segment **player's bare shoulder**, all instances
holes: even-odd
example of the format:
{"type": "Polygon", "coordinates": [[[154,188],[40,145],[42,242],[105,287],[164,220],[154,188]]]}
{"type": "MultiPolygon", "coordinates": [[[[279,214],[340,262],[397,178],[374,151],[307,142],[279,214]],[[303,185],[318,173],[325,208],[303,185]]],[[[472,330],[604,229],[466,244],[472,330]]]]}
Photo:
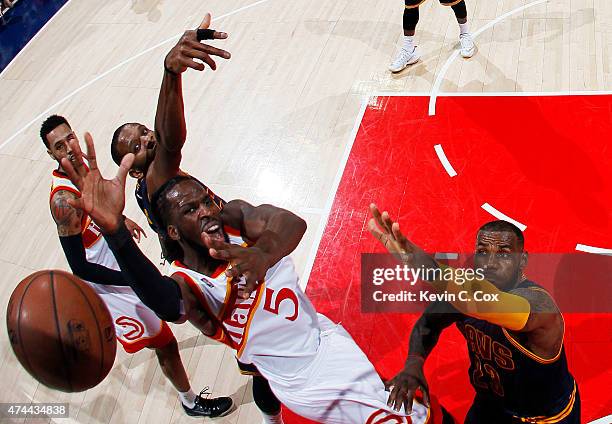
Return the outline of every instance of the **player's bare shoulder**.
{"type": "Polygon", "coordinates": [[[67,190],[60,190],[54,193],[50,201],[51,212],[54,220],[56,222],[59,236],[67,236],[79,234],[81,231],[81,223],[83,212],[79,209],[72,207],[68,202],[69,199],[76,199],[77,195],[67,190]]]}

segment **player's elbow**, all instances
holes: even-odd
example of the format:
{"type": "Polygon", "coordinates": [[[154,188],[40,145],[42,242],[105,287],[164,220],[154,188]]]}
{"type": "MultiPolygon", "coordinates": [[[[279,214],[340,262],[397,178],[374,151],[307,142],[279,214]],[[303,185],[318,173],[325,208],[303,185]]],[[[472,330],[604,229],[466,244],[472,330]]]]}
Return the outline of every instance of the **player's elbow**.
{"type": "Polygon", "coordinates": [[[307,224],[305,220],[300,217],[296,215],[295,217],[295,221],[294,226],[295,230],[299,235],[301,240],[302,237],[305,233],[307,229],[307,224]]]}

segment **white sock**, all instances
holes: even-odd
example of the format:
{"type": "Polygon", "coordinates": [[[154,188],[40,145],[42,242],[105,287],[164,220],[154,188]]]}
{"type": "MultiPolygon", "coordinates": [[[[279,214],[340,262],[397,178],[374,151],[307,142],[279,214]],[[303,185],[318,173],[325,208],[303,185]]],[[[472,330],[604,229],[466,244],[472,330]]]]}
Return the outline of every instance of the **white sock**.
{"type": "Polygon", "coordinates": [[[405,36],[404,34],[403,39],[403,44],[402,48],[407,51],[411,53],[414,49],[414,44],[413,42],[414,36],[405,36]]]}
{"type": "Polygon", "coordinates": [[[268,415],[262,412],[263,417],[266,424],[284,424],[284,422],[282,418],[282,413],[280,412],[276,415],[268,415]]]}
{"type": "Polygon", "coordinates": [[[190,391],[184,392],[179,392],[179,397],[182,403],[187,407],[191,409],[195,407],[195,402],[196,396],[192,389],[188,390],[190,391]]]}
{"type": "Polygon", "coordinates": [[[469,34],[469,29],[468,24],[467,22],[463,24],[459,24],[460,31],[460,35],[467,34],[469,34]]]}

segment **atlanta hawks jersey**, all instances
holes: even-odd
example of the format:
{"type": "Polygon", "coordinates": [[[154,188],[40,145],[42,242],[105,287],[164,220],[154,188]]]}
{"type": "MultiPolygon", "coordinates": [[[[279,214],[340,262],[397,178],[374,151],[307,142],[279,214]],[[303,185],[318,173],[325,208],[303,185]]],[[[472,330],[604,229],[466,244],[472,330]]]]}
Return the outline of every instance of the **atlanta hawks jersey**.
{"type": "MultiPolygon", "coordinates": [[[[267,358],[261,366],[281,380],[285,378],[292,379],[298,371],[310,361],[316,353],[319,342],[319,330],[317,314],[309,300],[299,286],[296,272],[291,258],[285,257],[267,271],[264,282],[252,294],[250,298],[245,300],[238,297],[238,287],[245,284],[243,279],[236,282],[227,278],[223,269],[219,269],[210,277],[188,268],[178,261],[174,261],[169,268],[171,274],[178,274],[188,283],[200,302],[218,322],[222,331],[217,338],[236,350],[239,361],[246,364],[255,364],[260,368],[257,357],[267,358]],[[294,358],[286,362],[285,358],[294,358]]],[[[246,245],[240,237],[229,235],[231,244],[246,245]]],[[[234,231],[226,227],[226,231],[234,231]]]]}
{"type": "MultiPolygon", "coordinates": [[[[284,405],[297,414],[309,419],[330,424],[422,423],[434,423],[432,411],[415,401],[411,417],[394,411],[386,405],[388,395],[382,381],[365,355],[342,326],[317,313],[313,306],[299,286],[293,262],[289,257],[285,257],[268,270],[264,280],[248,300],[237,298],[237,291],[243,280],[235,283],[225,275],[223,268],[219,269],[210,277],[190,269],[176,260],[170,266],[171,274],[181,277],[189,286],[201,305],[221,328],[214,337],[236,350],[240,362],[253,364],[268,381],[273,392],[284,405]]],[[[230,235],[230,243],[247,246],[239,236],[230,235]]]]}
{"type": "MultiPolygon", "coordinates": [[[[158,317],[152,310],[145,306],[129,286],[102,285],[88,282],[105,303],[113,318],[117,338],[127,353],[134,353],[145,347],[154,348],[162,347],[175,338],[167,324],[158,317]]],[[[110,269],[119,270],[119,266],[112,252],[103,237],[99,228],[84,212],[81,223],[81,230],[86,256],[88,262],[98,264],[110,269]]],[[[80,193],[75,185],[68,179],[67,175],[53,170],[50,203],[57,191],[69,191],[80,197],[80,193]]]]}
{"type": "MultiPolygon", "coordinates": [[[[87,214],[83,213],[81,221],[81,229],[86,255],[88,262],[95,263],[114,270],[119,270],[118,264],[110,249],[102,236],[100,229],[91,219],[87,214]]],[[[59,191],[68,191],[80,197],[80,193],[74,184],[69,179],[66,175],[57,170],[53,170],[52,184],[50,196],[50,203],[54,195],[59,191]]],[[[124,288],[129,289],[129,287],[124,288]]]]}

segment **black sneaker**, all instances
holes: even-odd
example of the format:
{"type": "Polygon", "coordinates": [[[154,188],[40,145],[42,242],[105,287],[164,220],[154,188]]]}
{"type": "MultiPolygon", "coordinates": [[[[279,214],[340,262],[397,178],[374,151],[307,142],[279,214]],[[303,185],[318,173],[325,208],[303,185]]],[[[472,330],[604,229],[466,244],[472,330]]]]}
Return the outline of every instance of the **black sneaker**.
{"type": "Polygon", "coordinates": [[[212,418],[225,416],[230,413],[233,406],[233,402],[232,398],[228,397],[209,398],[210,394],[208,391],[209,387],[205,387],[195,399],[195,404],[193,408],[189,408],[181,402],[184,410],[187,415],[195,417],[208,417],[212,418]]]}

